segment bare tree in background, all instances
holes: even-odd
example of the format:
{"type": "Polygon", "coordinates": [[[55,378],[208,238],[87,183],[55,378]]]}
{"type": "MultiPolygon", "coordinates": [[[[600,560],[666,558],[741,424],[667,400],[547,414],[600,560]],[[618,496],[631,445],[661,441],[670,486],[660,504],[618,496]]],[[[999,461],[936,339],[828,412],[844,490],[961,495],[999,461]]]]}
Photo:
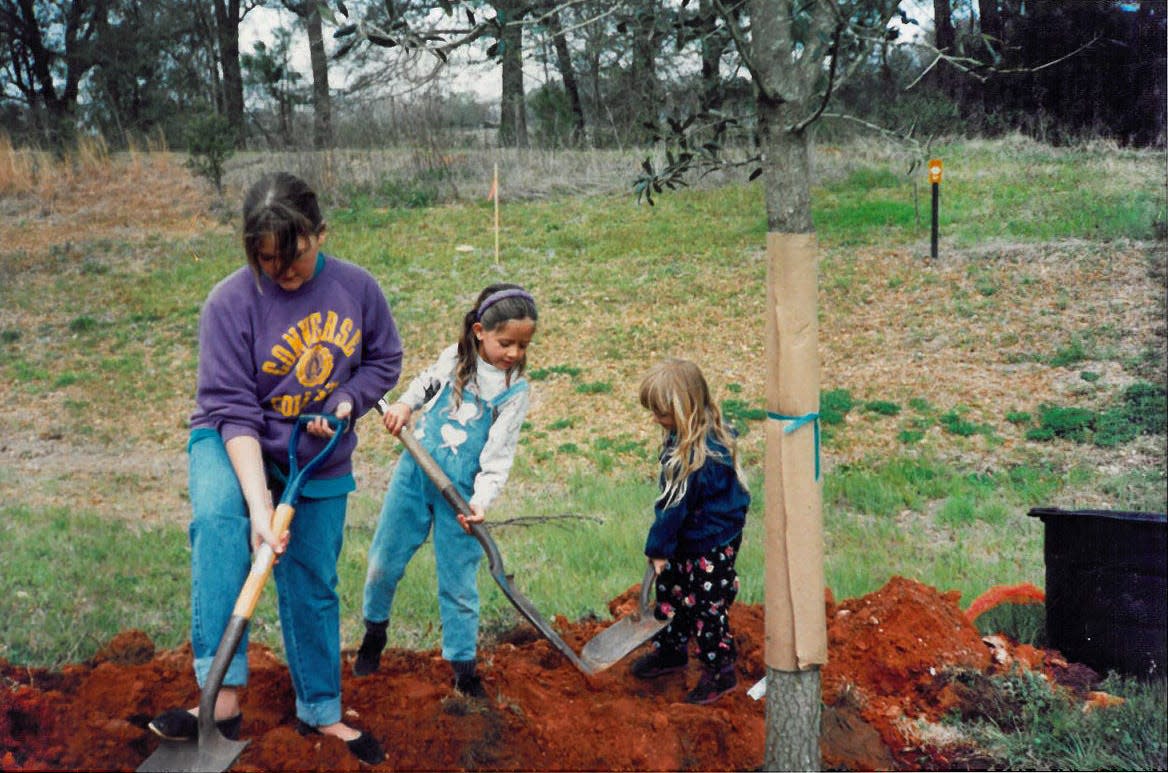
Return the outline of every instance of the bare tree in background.
{"type": "Polygon", "coordinates": [[[31,0],[0,0],[0,44],[5,54],[0,66],[0,80],[18,91],[27,105],[39,132],[50,147],[59,152],[72,143],[76,131],[77,103],[82,80],[99,61],[98,31],[108,24],[110,5],[106,0],[61,2],[35,2],[31,0]],[[50,38],[50,29],[58,30],[59,39],[50,38]]]}
{"type": "Polygon", "coordinates": [[[240,0],[212,0],[216,39],[219,55],[219,63],[222,81],[220,112],[227,120],[235,136],[236,147],[242,147],[245,139],[244,122],[243,80],[240,59],[239,28],[244,16],[253,5],[242,4],[240,0]]]}
{"type": "Polygon", "coordinates": [[[328,58],[324,42],[323,24],[318,3],[313,0],[281,0],[282,5],[294,14],[304,23],[307,33],[312,74],[313,132],[313,148],[325,149],[333,145],[332,109],[329,80],[328,58]]]}

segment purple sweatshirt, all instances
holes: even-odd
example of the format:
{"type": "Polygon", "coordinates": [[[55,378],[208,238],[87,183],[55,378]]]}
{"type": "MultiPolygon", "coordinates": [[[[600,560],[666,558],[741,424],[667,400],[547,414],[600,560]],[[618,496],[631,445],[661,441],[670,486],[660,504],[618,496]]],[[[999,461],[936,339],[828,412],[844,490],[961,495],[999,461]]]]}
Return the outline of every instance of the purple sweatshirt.
{"type": "MultiPolygon", "coordinates": [[[[352,423],[398,383],[403,355],[400,338],[388,304],[375,279],[365,269],[330,256],[320,261],[315,276],[295,291],[287,292],[263,275],[258,286],[250,269],[245,266],[219,282],[207,297],[200,316],[196,409],[190,418],[190,428],[215,428],[225,442],[241,434],[258,437],[265,456],[287,467],[290,435],[295,418],[302,413],[332,413],[345,398],[353,402],[352,423]]],[[[348,432],[314,475],[314,479],[337,478],[351,473],[351,456],[357,442],[355,432],[348,432]]],[[[302,466],[328,441],[301,432],[297,459],[302,466]]]]}

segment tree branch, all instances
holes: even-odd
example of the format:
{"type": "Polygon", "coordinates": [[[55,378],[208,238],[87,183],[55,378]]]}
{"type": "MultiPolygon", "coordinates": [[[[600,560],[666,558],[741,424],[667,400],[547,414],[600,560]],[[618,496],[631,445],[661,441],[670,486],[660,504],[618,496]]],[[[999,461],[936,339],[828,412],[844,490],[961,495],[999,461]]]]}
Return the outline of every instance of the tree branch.
{"type": "Polygon", "coordinates": [[[501,527],[514,526],[528,527],[550,523],[560,525],[565,521],[587,521],[603,525],[605,519],[595,516],[590,516],[571,513],[565,513],[556,515],[519,517],[504,519],[488,519],[487,524],[492,529],[501,527]]]}
{"type": "Polygon", "coordinates": [[[839,55],[840,42],[845,26],[844,20],[841,16],[837,21],[833,36],[832,48],[830,52],[831,62],[829,66],[828,81],[818,108],[812,115],[787,130],[798,134],[805,131],[808,126],[820,118],[824,112],[832,96],[839,55]]]}

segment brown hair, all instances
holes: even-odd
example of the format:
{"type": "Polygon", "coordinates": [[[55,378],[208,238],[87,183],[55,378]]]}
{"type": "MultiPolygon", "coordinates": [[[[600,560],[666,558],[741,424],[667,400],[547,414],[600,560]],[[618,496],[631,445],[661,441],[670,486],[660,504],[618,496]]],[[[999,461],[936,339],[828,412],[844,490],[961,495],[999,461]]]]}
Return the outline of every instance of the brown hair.
{"type": "Polygon", "coordinates": [[[288,172],[268,173],[253,184],[245,196],[242,209],[243,223],[243,245],[249,266],[258,279],[261,273],[258,255],[259,246],[264,237],[270,235],[275,239],[278,259],[275,269],[276,275],[284,273],[297,258],[299,237],[319,235],[326,228],[315,192],[302,180],[288,172]]]}
{"type": "MultiPolygon", "coordinates": [[[[458,405],[461,401],[463,387],[474,378],[477,367],[478,342],[473,329],[474,323],[481,323],[484,329],[490,331],[509,321],[527,319],[538,322],[538,313],[533,297],[519,285],[508,283],[495,283],[484,288],[477,298],[473,307],[464,316],[463,325],[458,345],[458,361],[453,384],[454,404],[458,405]]],[[[525,355],[506,375],[507,385],[511,384],[512,377],[518,377],[524,372],[526,361],[525,355]]]]}

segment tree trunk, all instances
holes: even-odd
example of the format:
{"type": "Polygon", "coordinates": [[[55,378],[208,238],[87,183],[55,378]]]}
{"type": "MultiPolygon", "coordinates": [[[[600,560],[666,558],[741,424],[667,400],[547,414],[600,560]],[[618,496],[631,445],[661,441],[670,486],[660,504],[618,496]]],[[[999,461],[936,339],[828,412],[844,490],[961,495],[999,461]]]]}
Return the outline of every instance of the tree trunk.
{"type": "Polygon", "coordinates": [[[552,0],[552,6],[548,13],[548,28],[552,37],[557,60],[557,66],[560,72],[574,122],[571,138],[571,143],[576,146],[581,145],[585,139],[586,127],[578,83],[567,42],[558,14],[554,9],[556,0],[552,0]]]}
{"type": "MultiPolygon", "coordinates": [[[[978,0],[978,8],[980,31],[987,49],[979,53],[979,57],[983,62],[996,64],[1004,49],[1004,31],[1003,18],[998,5],[998,0],[978,0]]],[[[991,76],[981,87],[982,110],[988,115],[994,113],[1000,106],[999,78],[991,76]]]]}
{"type": "Polygon", "coordinates": [[[822,703],[819,668],[827,659],[821,487],[819,476],[819,367],[817,313],[817,242],[811,213],[809,136],[798,124],[809,116],[823,61],[830,50],[837,9],[828,2],[799,3],[811,22],[801,51],[790,33],[793,0],[755,0],[749,4],[752,24],[750,53],[756,78],[758,123],[768,230],[767,242],[766,403],[768,414],[765,471],[767,723],[765,770],[819,770],[819,740],[822,703]]]}
{"type": "Polygon", "coordinates": [[[659,111],[663,105],[657,71],[657,51],[659,43],[659,34],[657,30],[658,0],[650,0],[634,6],[632,21],[630,25],[632,59],[629,73],[630,83],[629,97],[635,101],[630,107],[635,112],[636,118],[633,135],[638,142],[647,144],[652,142],[653,131],[647,128],[645,124],[656,125],[659,111]]]}
{"type": "Polygon", "coordinates": [[[215,0],[216,27],[220,53],[220,66],[223,82],[223,103],[221,107],[223,114],[228,120],[235,135],[235,145],[242,148],[244,141],[244,111],[243,84],[239,46],[240,0],[215,0]]]}
{"type": "Polygon", "coordinates": [[[500,42],[502,64],[499,142],[502,147],[528,148],[528,139],[526,121],[526,108],[522,66],[522,32],[521,17],[524,4],[510,0],[504,2],[497,0],[495,4],[496,11],[503,25],[500,42]]]}
{"type": "Polygon", "coordinates": [[[701,0],[699,15],[701,27],[701,80],[702,84],[701,107],[704,111],[721,109],[724,99],[724,83],[720,74],[720,60],[726,48],[727,38],[717,27],[718,14],[713,0],[701,0]]]}
{"type": "MultiPolygon", "coordinates": [[[[956,32],[952,21],[951,0],[933,0],[934,12],[934,45],[941,52],[948,56],[955,56],[956,38],[956,32]]],[[[940,62],[930,73],[933,81],[942,92],[951,97],[956,96],[952,93],[953,79],[951,78],[952,70],[946,63],[940,62]]]]}
{"type": "Polygon", "coordinates": [[[321,15],[317,7],[314,3],[305,20],[307,28],[313,81],[313,98],[314,120],[313,145],[317,150],[331,148],[333,139],[332,132],[331,105],[327,56],[324,45],[321,15]]]}

